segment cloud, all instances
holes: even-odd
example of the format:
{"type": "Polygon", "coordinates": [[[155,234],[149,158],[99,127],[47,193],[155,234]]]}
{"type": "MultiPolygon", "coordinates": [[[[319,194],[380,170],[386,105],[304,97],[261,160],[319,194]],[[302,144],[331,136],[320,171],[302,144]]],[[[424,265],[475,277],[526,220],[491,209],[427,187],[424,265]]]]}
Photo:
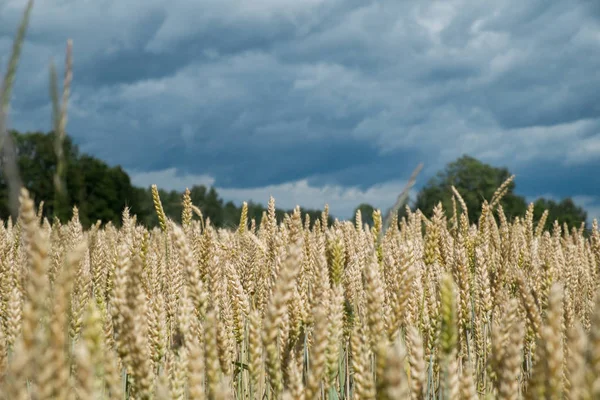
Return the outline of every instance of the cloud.
{"type": "MultiPolygon", "coordinates": [[[[48,62],[53,56],[61,73],[66,38],[74,39],[74,76],[68,130],[81,149],[142,177],[176,170],[178,177],[206,176],[221,190],[243,191],[303,183],[316,190],[332,186],[342,191],[351,187],[363,192],[406,178],[418,162],[426,163],[418,187],[449,162],[465,153],[517,173],[518,190],[527,195],[549,191],[559,196],[597,196],[595,169],[600,163],[600,58],[589,56],[600,51],[600,11],[595,2],[528,1],[504,0],[486,4],[473,0],[420,1],[262,0],[250,2],[239,0],[151,0],[126,4],[115,0],[36,2],[17,78],[10,119],[11,126],[21,130],[49,130],[51,121],[48,94],[48,62]]],[[[4,66],[26,0],[4,0],[0,5],[0,69],[4,66]]]]}
{"type": "MultiPolygon", "coordinates": [[[[228,201],[232,201],[238,205],[245,201],[266,204],[271,196],[275,198],[277,206],[284,209],[292,209],[297,205],[309,209],[322,209],[325,204],[329,204],[331,214],[340,219],[347,219],[352,217],[355,209],[360,203],[367,203],[379,208],[384,212],[393,205],[397,197],[404,188],[406,181],[394,180],[365,189],[350,186],[332,185],[315,186],[310,184],[308,180],[303,179],[276,185],[239,189],[215,187],[220,196],[228,201]]],[[[148,173],[135,173],[131,175],[133,184],[138,186],[145,187],[155,184],[161,189],[182,191],[195,185],[213,186],[215,179],[205,175],[178,175],[176,169],[170,168],[165,170],[148,173]]],[[[415,195],[414,191],[410,194],[415,195]]]]}
{"type": "Polygon", "coordinates": [[[206,175],[184,175],[178,174],[175,168],[169,168],[161,171],[145,172],[131,172],[130,175],[132,183],[136,186],[147,188],[155,184],[161,189],[169,191],[174,190],[182,192],[187,188],[191,188],[196,185],[212,186],[214,183],[214,178],[206,175]]]}

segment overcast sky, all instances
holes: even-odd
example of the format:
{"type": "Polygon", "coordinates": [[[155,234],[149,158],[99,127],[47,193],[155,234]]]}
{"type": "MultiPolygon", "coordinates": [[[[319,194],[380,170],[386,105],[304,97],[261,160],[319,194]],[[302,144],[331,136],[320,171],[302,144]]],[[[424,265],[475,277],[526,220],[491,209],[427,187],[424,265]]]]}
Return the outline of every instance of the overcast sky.
{"type": "MultiPolygon", "coordinates": [[[[454,0],[432,1],[386,0],[36,0],[18,74],[10,117],[10,127],[23,131],[50,131],[51,117],[48,91],[49,61],[53,57],[62,76],[66,39],[74,39],[74,78],[67,131],[83,151],[126,169],[134,184],[180,190],[198,184],[214,185],[225,200],[266,202],[272,194],[280,207],[320,208],[327,202],[333,214],[345,219],[361,201],[387,210],[419,161],[425,163],[416,190],[449,162],[466,153],[494,166],[505,166],[516,175],[516,192],[533,201],[539,195],[559,199],[569,195],[593,217],[600,217],[600,2],[580,0],[454,0]]],[[[4,71],[10,49],[26,0],[0,0],[0,71],[4,71]]]]}

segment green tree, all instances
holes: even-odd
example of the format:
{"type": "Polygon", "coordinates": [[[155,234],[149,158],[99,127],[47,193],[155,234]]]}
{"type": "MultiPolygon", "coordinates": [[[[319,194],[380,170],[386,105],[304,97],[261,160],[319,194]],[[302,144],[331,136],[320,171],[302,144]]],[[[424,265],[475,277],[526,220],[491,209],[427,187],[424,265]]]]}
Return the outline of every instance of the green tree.
{"type": "Polygon", "coordinates": [[[232,229],[236,229],[239,225],[240,218],[241,214],[241,208],[236,207],[232,201],[229,201],[223,206],[222,217],[223,218],[222,223],[224,227],[232,229]]]}
{"type": "Polygon", "coordinates": [[[369,204],[365,203],[361,203],[358,207],[356,207],[353,213],[352,220],[353,223],[356,224],[356,215],[357,211],[361,211],[361,218],[364,226],[365,223],[372,227],[374,223],[373,217],[373,213],[375,210],[375,208],[369,204]]]}
{"type": "MultiPolygon", "coordinates": [[[[448,217],[452,214],[452,192],[451,187],[453,184],[467,205],[469,219],[471,223],[478,221],[484,200],[490,200],[496,190],[511,175],[507,168],[499,168],[488,165],[470,156],[465,155],[449,164],[425,185],[419,192],[414,207],[420,209],[427,217],[431,216],[434,206],[441,202],[448,217]]],[[[587,219],[587,213],[583,208],[576,206],[571,198],[566,198],[558,202],[541,198],[534,202],[534,222],[538,222],[546,208],[550,212],[544,228],[548,229],[554,221],[558,220],[561,225],[565,223],[570,227],[579,227],[581,223],[587,219]]],[[[501,204],[507,217],[511,219],[517,216],[524,216],[527,209],[527,204],[524,197],[514,194],[515,186],[514,180],[508,185],[506,193],[502,199],[501,204]]],[[[457,204],[458,209],[461,205],[457,204]]]]}
{"type": "MultiPolygon", "coordinates": [[[[46,197],[46,207],[49,208],[53,206],[52,201],[49,197],[53,192],[53,184],[52,179],[48,179],[52,174],[56,168],[56,158],[54,154],[52,146],[53,134],[45,135],[42,133],[34,133],[26,135],[20,135],[13,131],[12,132],[18,159],[18,165],[21,172],[23,185],[28,188],[35,187],[35,191],[32,195],[46,197]]],[[[66,153],[65,158],[70,159],[70,155],[66,153]]]]}
{"type": "MultiPolygon", "coordinates": [[[[59,204],[55,204],[53,176],[57,163],[53,145],[55,138],[54,132],[47,134],[36,132],[22,135],[14,130],[10,132],[14,140],[17,157],[17,164],[20,172],[23,185],[28,188],[36,202],[44,199],[44,214],[49,217],[56,216],[63,221],[69,218],[71,211],[71,205],[78,202],[78,192],[82,185],[83,177],[80,170],[75,167],[79,156],[77,147],[72,143],[71,139],[67,137],[64,143],[64,154],[67,170],[66,181],[68,186],[76,189],[67,193],[67,197],[59,204]]],[[[7,206],[8,192],[7,183],[2,175],[0,179],[0,218],[6,219],[9,214],[7,206]]]]}
{"type": "Polygon", "coordinates": [[[215,226],[221,227],[223,223],[223,200],[219,198],[218,194],[215,188],[211,187],[204,199],[203,203],[200,204],[200,207],[204,214],[205,218],[210,218],[211,223],[215,226]]]}
{"type": "MultiPolygon", "coordinates": [[[[53,132],[46,134],[38,132],[21,134],[16,131],[11,131],[17,155],[17,162],[23,183],[29,190],[36,202],[44,201],[44,216],[51,218],[55,216],[64,222],[71,218],[73,204],[78,207],[80,220],[83,226],[87,228],[98,220],[104,223],[111,222],[117,226],[120,226],[123,209],[128,206],[131,214],[137,216],[137,221],[150,228],[157,226],[158,222],[152,197],[151,188],[141,188],[133,186],[127,173],[119,166],[111,167],[101,160],[86,154],[81,155],[69,136],[65,136],[64,153],[66,169],[66,198],[56,199],[53,178],[57,165],[54,149],[55,136],[53,132]]],[[[202,211],[204,217],[210,219],[213,226],[233,228],[238,225],[241,211],[232,201],[224,203],[213,186],[209,189],[201,185],[195,185],[190,189],[192,203],[202,211]]],[[[176,222],[181,223],[182,200],[183,193],[175,190],[167,191],[159,189],[159,193],[166,215],[176,222]]],[[[0,219],[6,220],[10,214],[8,203],[8,188],[3,174],[0,174],[0,219]]],[[[255,218],[258,226],[265,207],[249,202],[249,218],[255,218]]],[[[308,213],[312,223],[321,216],[321,210],[302,210],[303,218],[308,213]]],[[[276,213],[278,221],[282,222],[285,211],[277,208],[276,213]]],[[[330,224],[334,221],[330,215],[330,224]]]]}
{"type": "MultiPolygon", "coordinates": [[[[152,228],[158,225],[158,218],[155,212],[150,187],[147,188],[133,187],[133,197],[137,206],[132,209],[131,210],[130,214],[137,216],[137,222],[149,228],[152,228]]],[[[127,205],[131,208],[130,204],[127,205]]]]}
{"type": "MultiPolygon", "coordinates": [[[[449,164],[425,185],[418,194],[415,204],[415,208],[420,209],[425,215],[430,216],[435,205],[441,201],[448,216],[452,214],[452,185],[457,189],[467,205],[469,221],[476,222],[480,215],[483,202],[491,199],[495,191],[511,175],[507,168],[497,168],[484,163],[470,156],[464,155],[457,160],[449,164]]],[[[509,184],[506,194],[501,201],[505,214],[510,218],[525,213],[527,206],[524,198],[514,194],[515,185],[514,181],[509,184]]]]}
{"type": "Polygon", "coordinates": [[[540,198],[534,202],[534,220],[539,220],[545,210],[548,210],[548,217],[545,225],[545,229],[549,229],[551,227],[555,220],[557,220],[561,226],[566,223],[570,229],[571,227],[580,228],[581,223],[587,221],[587,212],[582,208],[576,205],[571,198],[565,198],[561,201],[557,203],[557,202],[543,198],[540,198]]]}
{"type": "MultiPolygon", "coordinates": [[[[83,177],[83,187],[76,193],[77,203],[80,210],[80,218],[83,225],[88,226],[99,220],[103,222],[111,221],[115,225],[120,225],[121,217],[124,208],[129,207],[132,213],[143,217],[144,213],[139,206],[139,198],[135,189],[132,185],[129,176],[120,166],[110,168],[106,163],[88,155],[82,155],[76,164],[83,177]]],[[[73,187],[67,185],[67,191],[75,191],[73,187]]]]}
{"type": "MultiPolygon", "coordinates": [[[[23,183],[30,191],[36,202],[44,201],[44,216],[51,218],[55,216],[65,223],[71,216],[73,206],[77,205],[82,226],[87,227],[99,220],[119,225],[122,211],[125,206],[132,208],[132,212],[145,215],[140,206],[140,197],[138,191],[133,187],[127,174],[121,167],[110,167],[104,162],[85,154],[80,154],[70,137],[66,137],[64,143],[64,153],[66,168],[66,197],[56,203],[53,175],[56,170],[57,162],[54,148],[55,134],[51,132],[47,134],[38,132],[22,134],[12,130],[17,156],[17,161],[23,183]]],[[[0,178],[0,219],[6,219],[9,214],[7,206],[7,185],[3,178],[0,178]]]]}

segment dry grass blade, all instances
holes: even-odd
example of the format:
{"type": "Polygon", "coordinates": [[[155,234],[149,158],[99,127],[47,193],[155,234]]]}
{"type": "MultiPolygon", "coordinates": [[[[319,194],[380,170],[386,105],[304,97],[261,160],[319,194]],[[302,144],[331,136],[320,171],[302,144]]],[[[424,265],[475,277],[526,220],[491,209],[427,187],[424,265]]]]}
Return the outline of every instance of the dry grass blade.
{"type": "Polygon", "coordinates": [[[67,109],[71,83],[72,79],[72,40],[67,41],[65,68],[65,74],[64,78],[62,100],[59,106],[56,71],[53,64],[51,64],[50,87],[50,93],[52,101],[53,118],[55,138],[54,148],[57,159],[57,168],[54,176],[55,196],[55,210],[58,203],[66,198],[65,178],[66,166],[63,147],[67,120],[67,109]]]}
{"type": "Polygon", "coordinates": [[[0,94],[1,102],[0,102],[2,114],[5,117],[7,114],[14,81],[23,43],[24,41],[26,32],[34,2],[33,0],[29,0],[22,19],[18,29],[16,37],[13,43],[12,51],[2,86],[2,90],[0,94]]]}
{"type": "Polygon", "coordinates": [[[14,143],[11,136],[7,130],[8,109],[17,67],[28,24],[33,6],[34,0],[29,0],[22,19],[18,29],[16,37],[13,43],[12,52],[9,60],[8,67],[2,85],[0,93],[0,147],[2,159],[1,162],[8,185],[9,189],[9,208],[14,219],[18,213],[19,202],[18,198],[21,185],[21,180],[19,174],[14,143]]]}
{"type": "Polygon", "coordinates": [[[387,230],[391,222],[393,214],[397,212],[407,201],[410,189],[414,186],[417,177],[423,167],[423,163],[420,163],[415,169],[412,173],[410,177],[408,182],[399,195],[396,201],[392,207],[387,211],[383,224],[383,228],[380,233],[379,239],[380,241],[382,236],[387,230]]]}

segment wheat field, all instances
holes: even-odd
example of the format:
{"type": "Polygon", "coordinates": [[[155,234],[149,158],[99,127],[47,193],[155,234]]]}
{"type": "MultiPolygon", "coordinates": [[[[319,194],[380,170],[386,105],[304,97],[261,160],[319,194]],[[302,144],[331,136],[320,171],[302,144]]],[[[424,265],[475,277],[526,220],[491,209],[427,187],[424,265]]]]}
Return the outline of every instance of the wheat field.
{"type": "MultiPolygon", "coordinates": [[[[125,208],[121,227],[97,224],[84,231],[75,208],[68,224],[44,217],[42,199],[34,199],[22,185],[6,123],[10,94],[33,0],[29,0],[16,38],[0,94],[0,148],[14,216],[0,224],[0,397],[7,400],[88,399],[513,399],[600,399],[600,234],[596,220],[590,232],[553,223],[551,231],[544,230],[548,213],[534,224],[533,203],[523,218],[507,219],[501,205],[511,176],[483,206],[479,221],[468,221],[466,205],[454,187],[452,218],[438,204],[429,220],[417,209],[398,221],[397,211],[384,221],[379,210],[373,214],[374,227],[363,225],[359,212],[354,223],[337,221],[329,227],[327,205],[320,221],[304,220],[299,208],[278,222],[273,197],[261,221],[248,220],[245,203],[237,230],[215,229],[191,201],[189,190],[184,194],[181,226],[166,217],[155,185],[152,190],[160,227],[148,231],[125,208]]],[[[68,41],[63,95],[60,102],[53,68],[51,81],[57,163],[54,185],[58,196],[65,194],[63,144],[71,76],[71,45],[68,41]]]]}
{"type": "MultiPolygon", "coordinates": [[[[19,215],[14,224],[10,219],[0,229],[0,327],[0,391],[6,399],[160,399],[535,399],[546,398],[591,399],[600,397],[600,308],[598,294],[600,235],[596,221],[589,236],[582,229],[569,231],[555,223],[551,232],[542,230],[544,219],[534,226],[532,206],[525,217],[508,222],[499,203],[505,184],[483,208],[481,219],[472,225],[461,211],[448,220],[439,205],[430,221],[418,210],[382,233],[381,212],[374,212],[375,227],[362,226],[360,213],[356,223],[336,221],[332,227],[302,219],[299,208],[278,223],[272,198],[259,226],[242,212],[238,230],[216,230],[191,202],[187,191],[183,199],[182,227],[166,218],[155,185],[152,189],[161,227],[148,231],[125,209],[121,228],[97,225],[84,232],[75,209],[69,224],[50,223],[35,206],[26,189],[21,189],[19,215]]],[[[454,198],[465,207],[458,192],[454,198]]],[[[327,207],[321,220],[327,222],[327,207]]]]}

